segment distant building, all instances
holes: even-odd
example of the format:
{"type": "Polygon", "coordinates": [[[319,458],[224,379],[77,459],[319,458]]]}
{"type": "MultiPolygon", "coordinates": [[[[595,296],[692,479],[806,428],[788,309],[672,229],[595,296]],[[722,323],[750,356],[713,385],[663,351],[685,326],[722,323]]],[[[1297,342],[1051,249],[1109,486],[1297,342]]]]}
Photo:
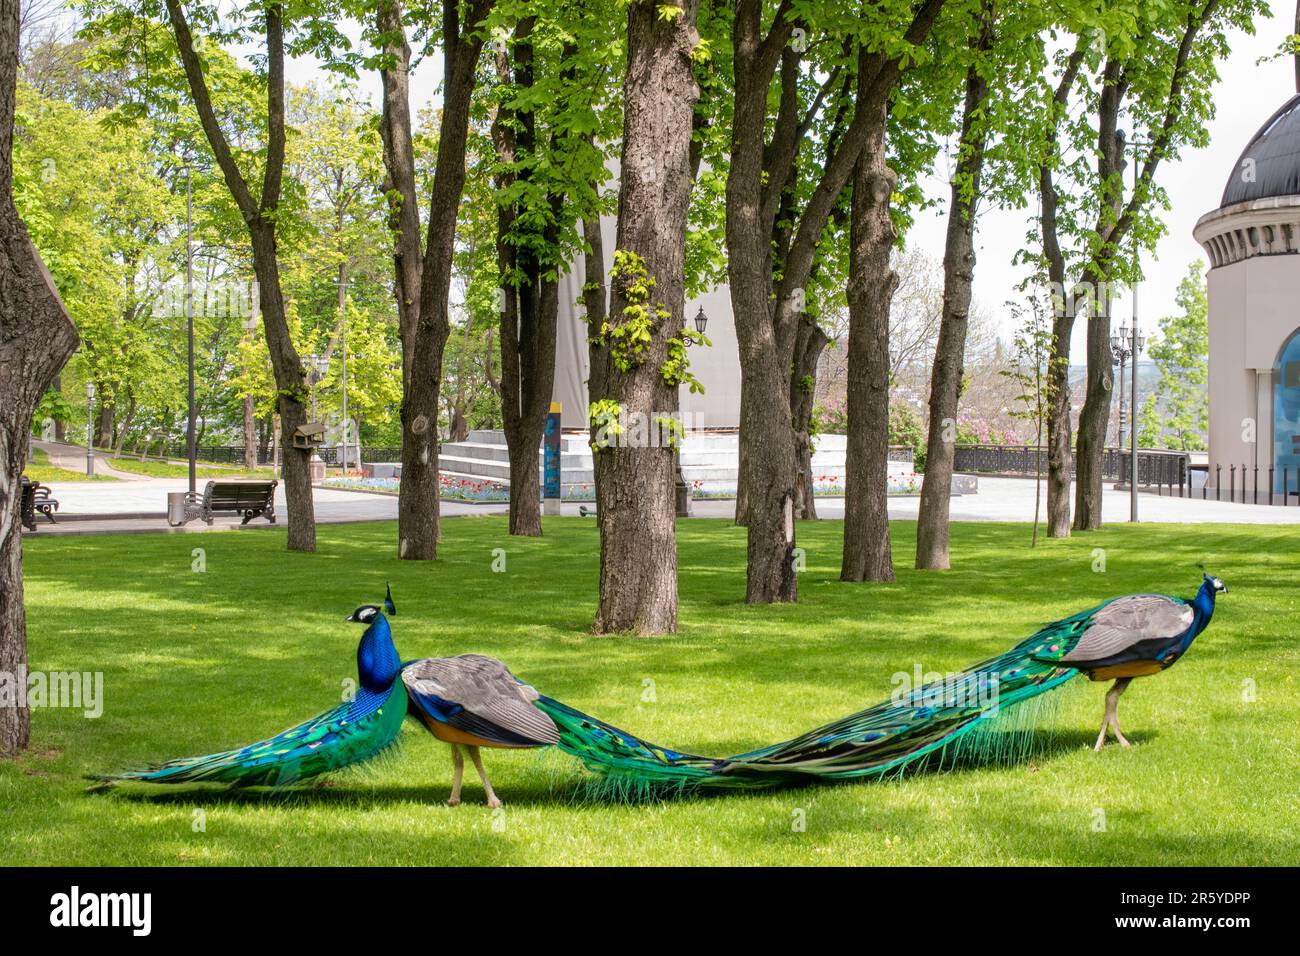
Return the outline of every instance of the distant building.
{"type": "MultiPolygon", "coordinates": [[[[696,299],[688,299],[685,308],[686,327],[693,330],[695,317],[702,306],[707,318],[706,334],[712,345],[692,347],[689,351],[691,371],[704,387],[704,394],[693,394],[684,385],[679,391],[683,422],[688,428],[731,429],[738,427],[740,416],[740,370],[736,335],[728,286],[724,284],[696,299]]],[[[585,281],[585,261],[579,255],[570,272],[562,276],[560,282],[556,369],[553,400],[562,404],[562,428],[569,429],[586,427],[589,367],[586,316],[578,304],[585,281]]],[[[616,219],[606,216],[602,221],[606,276],[612,266],[612,258],[616,245],[616,219]]]]}
{"type": "Polygon", "coordinates": [[[1300,94],[1283,105],[1261,128],[1246,147],[1231,174],[1218,209],[1202,216],[1193,233],[1211,261],[1208,277],[1209,331],[1209,482],[1214,485],[1217,466],[1221,466],[1225,492],[1232,465],[1252,471],[1258,466],[1261,493],[1267,486],[1268,469],[1274,469],[1274,490],[1283,491],[1284,474],[1292,494],[1300,481],[1300,94]]]}

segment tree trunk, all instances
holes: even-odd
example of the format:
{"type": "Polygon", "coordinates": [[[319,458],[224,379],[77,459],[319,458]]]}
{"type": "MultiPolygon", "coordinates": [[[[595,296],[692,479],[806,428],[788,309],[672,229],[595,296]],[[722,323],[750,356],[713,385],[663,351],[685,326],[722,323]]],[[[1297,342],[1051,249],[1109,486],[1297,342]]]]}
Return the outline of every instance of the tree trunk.
{"type": "MultiPolygon", "coordinates": [[[[741,516],[747,526],[747,600],[751,603],[791,602],[797,599],[794,508],[798,480],[794,432],[789,416],[789,386],[798,321],[825,228],[855,170],[870,135],[883,122],[878,116],[905,70],[904,54],[883,52],[889,44],[858,45],[855,104],[849,124],[829,138],[821,169],[794,225],[780,225],[778,216],[804,141],[818,121],[824,97],[841,76],[834,70],[806,111],[801,98],[797,54],[789,44],[799,16],[784,2],[766,34],[761,30],[765,5],[758,0],[736,0],[732,25],[732,48],[735,74],[731,148],[726,192],[728,271],[741,362],[741,516]],[[770,116],[769,103],[778,65],[781,69],[779,105],[775,116],[770,116]]],[[[906,44],[920,44],[928,37],[945,0],[922,0],[900,38],[906,44]]]]}
{"type": "MultiPolygon", "coordinates": [[[[100,402],[97,409],[94,443],[96,447],[107,449],[113,447],[114,406],[111,399],[107,399],[100,402]]],[[[97,395],[106,395],[107,391],[102,386],[97,389],[97,395]]]]}
{"type": "MultiPolygon", "coordinates": [[[[943,310],[932,373],[926,462],[918,513],[916,567],[923,570],[946,570],[950,567],[949,530],[951,496],[955,451],[955,433],[964,369],[964,353],[976,260],[974,239],[976,221],[975,206],[978,200],[987,138],[987,124],[980,119],[990,89],[979,64],[972,64],[967,73],[958,164],[953,177],[944,262],[945,283],[943,310]]],[[[991,2],[984,5],[981,31],[974,45],[977,57],[986,53],[992,44],[994,24],[991,2]]]]}
{"type": "Polygon", "coordinates": [[[813,450],[811,437],[818,365],[823,352],[831,339],[812,317],[805,315],[801,317],[795,348],[795,358],[790,385],[790,404],[794,433],[798,476],[796,485],[795,518],[802,520],[817,520],[811,459],[813,450]]]}
{"type": "Polygon", "coordinates": [[[492,6],[491,0],[470,0],[467,21],[462,30],[459,0],[443,0],[443,98],[435,172],[429,203],[430,215],[422,254],[409,99],[410,49],[406,39],[400,0],[389,0],[377,8],[376,25],[385,38],[389,64],[380,70],[383,89],[381,129],[385,167],[389,178],[390,222],[395,237],[394,260],[398,293],[399,329],[403,346],[402,472],[399,490],[398,555],[405,560],[435,560],[439,533],[438,465],[438,402],[444,350],[450,330],[448,300],[457,217],[465,179],[465,160],[470,104],[475,84],[475,71],[484,40],[481,28],[492,6]]]}
{"type": "MultiPolygon", "coordinates": [[[[0,0],[0,672],[25,683],[27,659],[21,540],[21,476],[26,464],[32,419],[36,406],[78,345],[78,335],[14,205],[12,190],[12,139],[18,59],[19,3],[15,0],[0,0]]],[[[0,706],[0,757],[14,755],[27,746],[31,727],[27,706],[0,706]]]]}
{"type": "Polygon", "coordinates": [[[1110,417],[1114,379],[1110,343],[1110,299],[1105,280],[1097,286],[1104,291],[1095,299],[1088,318],[1087,335],[1087,390],[1078,425],[1075,517],[1074,530],[1094,530],[1102,527],[1103,465],[1107,425],[1110,417]]]}
{"type": "MultiPolygon", "coordinates": [[[[65,442],[66,436],[66,423],[56,418],[54,422],[54,441],[60,443],[65,442]]],[[[51,385],[52,388],[61,392],[62,388],[61,375],[56,375],[51,385]]]]}
{"type": "Polygon", "coordinates": [[[121,457],[129,431],[134,423],[138,410],[138,404],[137,399],[133,396],[129,398],[126,412],[117,434],[113,448],[114,457],[121,457]]]}
{"type": "Polygon", "coordinates": [[[294,449],[293,433],[309,421],[305,372],[291,340],[280,283],[274,223],[254,227],[252,247],[255,272],[258,278],[259,300],[273,372],[280,392],[277,404],[280,417],[280,447],[282,451],[282,484],[284,488],[287,508],[287,533],[289,550],[312,552],[316,549],[314,510],[309,450],[294,449]]]}
{"type": "Polygon", "coordinates": [[[1075,517],[1075,530],[1094,530],[1102,526],[1102,467],[1113,392],[1113,355],[1110,345],[1111,311],[1112,298],[1110,288],[1117,243],[1123,242],[1124,224],[1129,217],[1124,208],[1125,136],[1118,126],[1122,106],[1124,66],[1114,57],[1106,63],[1098,104],[1098,135],[1097,166],[1098,180],[1106,185],[1101,196],[1101,211],[1094,231],[1100,247],[1082,273],[1087,284],[1089,307],[1087,331],[1087,391],[1078,422],[1075,517]]]}
{"type": "MultiPolygon", "coordinates": [[[[556,229],[563,197],[547,197],[556,214],[552,222],[529,234],[519,220],[519,209],[515,204],[498,208],[497,248],[502,298],[499,338],[502,363],[501,386],[503,421],[510,462],[511,483],[509,529],[512,535],[538,536],[542,534],[540,488],[538,477],[539,445],[544,434],[553,391],[558,317],[558,293],[553,268],[539,258],[537,250],[552,247],[557,241],[556,229]]],[[[506,190],[517,180],[510,166],[525,160],[527,177],[536,169],[537,140],[535,114],[531,109],[511,110],[502,105],[491,130],[498,160],[505,171],[496,178],[497,189],[506,190]]],[[[497,71],[501,83],[530,91],[534,83],[532,33],[536,18],[526,17],[517,25],[511,54],[497,53],[497,71]]]]}
{"type": "Polygon", "coordinates": [[[848,437],[844,539],[841,579],[853,582],[894,580],[888,516],[889,372],[889,312],[898,277],[889,264],[895,232],[890,216],[890,200],[898,177],[885,163],[884,141],[887,112],[882,103],[875,126],[855,172],[850,245],[848,377],[847,382],[848,437]]]}
{"type": "Polygon", "coordinates": [[[258,466],[257,439],[255,421],[255,405],[252,396],[246,396],[243,401],[244,467],[248,470],[253,470],[258,466]]]}
{"type": "MultiPolygon", "coordinates": [[[[699,39],[695,26],[698,0],[682,0],[682,15],[660,19],[657,0],[633,0],[628,13],[628,62],[624,88],[624,122],[616,261],[623,262],[612,282],[609,316],[616,329],[623,326],[631,312],[643,310],[650,320],[650,339],[643,352],[609,371],[599,401],[615,401],[625,416],[642,416],[652,432],[658,416],[677,412],[677,387],[664,382],[663,369],[670,343],[684,328],[685,236],[691,183],[690,154],[695,102],[700,94],[692,73],[692,53],[699,39]],[[647,293],[641,279],[654,280],[647,293]]],[[[677,628],[677,569],[673,450],[654,440],[639,448],[625,440],[594,452],[601,461],[597,488],[601,559],[599,606],[593,628],[597,632],[669,633],[677,628]]],[[[621,348],[612,337],[605,340],[606,352],[621,348]]]]}

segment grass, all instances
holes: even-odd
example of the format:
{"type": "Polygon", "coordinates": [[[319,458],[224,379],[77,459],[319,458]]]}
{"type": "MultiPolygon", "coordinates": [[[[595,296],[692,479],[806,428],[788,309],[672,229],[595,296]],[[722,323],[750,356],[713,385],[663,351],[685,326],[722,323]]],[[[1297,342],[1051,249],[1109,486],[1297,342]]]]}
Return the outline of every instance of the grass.
{"type": "Polygon", "coordinates": [[[31,752],[0,767],[0,861],[37,864],[952,864],[1226,865],[1299,863],[1300,693],[1300,567],[1293,528],[1126,525],[1030,549],[1025,525],[965,524],[953,526],[954,572],[911,572],[913,523],[895,524],[897,584],[859,587],[837,581],[841,526],[833,521],[799,526],[807,561],[797,606],[749,607],[743,603],[744,532],[717,520],[680,523],[681,633],[660,639],[591,636],[598,562],[595,525],[576,519],[549,519],[541,540],[509,539],[502,517],[446,520],[441,560],[432,564],[398,562],[392,523],[322,527],[317,555],[287,554],[282,530],[179,536],[36,538],[24,542],[32,668],[104,671],[105,713],[95,721],[69,709],[35,710],[31,752]],[[505,812],[488,812],[471,769],[462,807],[446,808],[451,765],[446,747],[409,725],[400,751],[315,789],[289,793],[155,792],[138,785],[89,796],[80,775],[220,749],[267,735],[331,706],[354,671],[357,630],[341,620],[357,604],[377,600],[391,579],[400,614],[393,622],[400,651],[408,658],[480,652],[500,657],[540,690],[659,743],[707,754],[730,754],[787,737],[888,696],[897,672],[954,671],[1006,648],[1042,623],[1119,594],[1144,590],[1189,595],[1199,583],[1200,560],[1229,583],[1213,625],[1173,670],[1134,682],[1120,710],[1134,748],[1090,751],[1102,713],[1102,687],[1080,680],[1064,690],[1050,743],[1032,762],[873,782],[628,806],[589,806],[569,801],[562,785],[578,773],[560,753],[490,752],[486,759],[505,812]],[[195,547],[205,550],[206,573],[191,573],[195,547]],[[506,549],[506,572],[492,572],[495,548],[506,549]]]}
{"type": "MultiPolygon", "coordinates": [[[[132,458],[110,458],[109,465],[117,470],[154,478],[188,478],[188,464],[159,461],[142,461],[132,458]]],[[[198,462],[196,474],[198,478],[273,477],[273,470],[269,468],[258,468],[251,471],[241,466],[225,466],[198,462]]]]}
{"type": "Polygon", "coordinates": [[[119,480],[113,477],[102,475],[88,476],[84,471],[76,471],[60,468],[50,464],[48,453],[42,449],[32,448],[32,460],[25,468],[23,472],[28,478],[42,483],[57,482],[112,481],[119,480]]]}

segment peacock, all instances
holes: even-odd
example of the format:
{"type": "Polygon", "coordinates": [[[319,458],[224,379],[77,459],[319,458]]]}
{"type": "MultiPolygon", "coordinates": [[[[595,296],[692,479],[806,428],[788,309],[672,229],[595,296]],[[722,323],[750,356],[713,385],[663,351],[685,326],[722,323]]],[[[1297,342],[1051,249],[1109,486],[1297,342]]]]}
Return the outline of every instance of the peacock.
{"type": "Polygon", "coordinates": [[[1118,597],[1044,627],[1003,654],[786,741],[724,759],[701,756],[657,746],[545,695],[515,676],[503,662],[478,654],[400,662],[388,618],[396,613],[389,589],[383,610],[375,605],[361,605],[346,620],[366,626],[357,653],[359,690],[353,699],[271,738],[235,750],[169,761],[152,768],[96,778],[108,786],[121,781],[173,784],[212,782],[236,786],[285,786],[372,758],[393,746],[408,715],[452,748],[453,780],[449,805],[459,805],[466,750],[482,782],[488,807],[500,806],[481,759],[480,748],[513,749],[556,747],[592,772],[589,790],[595,796],[629,799],[699,791],[760,789],[815,781],[876,779],[964,755],[1018,757],[1032,741],[1036,722],[1035,703],[1082,673],[1094,681],[1113,680],[1095,750],[1102,749],[1109,728],[1122,746],[1129,746],[1118,725],[1118,699],[1134,678],[1155,674],[1175,664],[1210,623],[1223,582],[1207,573],[1193,599],[1143,593],[1118,597]]]}

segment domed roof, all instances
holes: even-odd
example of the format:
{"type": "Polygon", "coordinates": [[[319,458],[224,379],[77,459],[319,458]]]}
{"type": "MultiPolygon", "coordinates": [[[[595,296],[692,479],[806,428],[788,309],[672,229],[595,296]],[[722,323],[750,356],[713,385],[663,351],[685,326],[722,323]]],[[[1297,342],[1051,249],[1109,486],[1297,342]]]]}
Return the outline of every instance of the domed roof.
{"type": "Polygon", "coordinates": [[[1232,172],[1223,194],[1221,208],[1240,203],[1282,196],[1300,195],[1300,93],[1282,106],[1258,131],[1244,150],[1232,172]]]}

